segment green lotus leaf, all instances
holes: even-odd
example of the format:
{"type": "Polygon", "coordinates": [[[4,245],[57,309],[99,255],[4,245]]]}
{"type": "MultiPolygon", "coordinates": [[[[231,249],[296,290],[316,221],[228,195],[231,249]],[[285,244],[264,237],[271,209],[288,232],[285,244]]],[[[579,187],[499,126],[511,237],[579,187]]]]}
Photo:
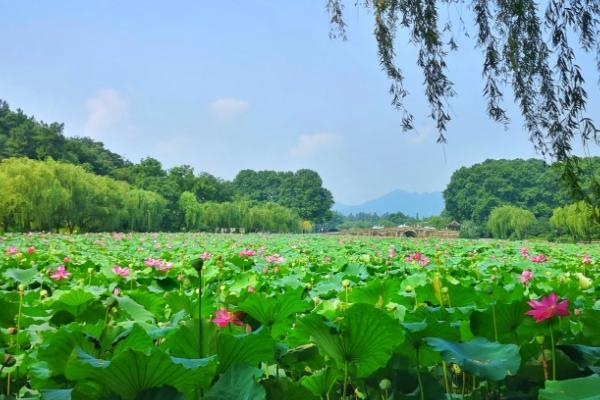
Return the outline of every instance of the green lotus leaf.
{"type": "Polygon", "coordinates": [[[149,322],[153,322],[154,318],[153,314],[146,310],[143,306],[136,302],[128,296],[120,296],[116,298],[119,304],[119,307],[123,310],[136,322],[140,323],[149,322]]]}
{"type": "Polygon", "coordinates": [[[311,314],[298,322],[299,327],[317,344],[321,351],[333,359],[341,371],[347,363],[352,374],[358,377],[365,377],[386,364],[390,357],[392,350],[404,341],[404,333],[398,322],[390,317],[382,311],[370,305],[364,304],[355,304],[345,312],[342,322],[337,326],[319,315],[311,314]]]}
{"type": "Polygon", "coordinates": [[[308,389],[313,394],[322,398],[327,396],[337,381],[338,382],[342,378],[342,374],[337,370],[333,368],[325,368],[325,369],[318,371],[311,375],[303,377],[300,381],[301,385],[308,389]]]}
{"type": "Polygon", "coordinates": [[[124,400],[134,399],[141,392],[146,389],[157,388],[167,385],[173,387],[182,393],[188,393],[198,389],[207,387],[215,374],[216,362],[215,358],[195,359],[189,359],[170,357],[155,347],[150,353],[146,353],[131,349],[125,350],[109,361],[96,358],[81,350],[77,349],[66,367],[66,377],[71,380],[92,380],[102,385],[112,393],[119,395],[124,400]]]}
{"type": "Polygon", "coordinates": [[[18,282],[25,284],[29,284],[33,282],[35,277],[40,273],[36,268],[25,269],[13,268],[5,271],[3,275],[7,278],[10,278],[18,282]]]}
{"type": "Polygon", "coordinates": [[[568,356],[571,360],[577,364],[580,369],[585,369],[593,366],[600,361],[600,347],[593,347],[584,345],[574,344],[564,344],[564,345],[555,346],[568,356]]]}
{"type": "MultiPolygon", "coordinates": [[[[379,309],[385,306],[385,305],[399,297],[398,293],[401,285],[400,281],[396,280],[373,280],[368,283],[365,286],[352,288],[349,293],[348,300],[353,303],[363,303],[372,305],[379,309]]],[[[341,300],[345,300],[345,293],[341,292],[339,296],[341,300]]]]}
{"type": "Polygon", "coordinates": [[[165,340],[161,347],[166,350],[173,356],[189,358],[196,358],[201,354],[202,358],[216,353],[216,344],[218,331],[215,325],[205,320],[202,320],[202,342],[200,342],[200,335],[198,319],[194,319],[186,321],[174,330],[165,340]],[[200,350],[199,346],[203,348],[200,350]]]}
{"type": "Polygon", "coordinates": [[[243,364],[236,364],[220,377],[218,381],[209,389],[204,398],[206,400],[261,400],[266,399],[266,394],[265,389],[256,381],[261,377],[263,372],[259,369],[243,364]]]}
{"type": "Polygon", "coordinates": [[[587,377],[570,379],[559,381],[547,381],[544,389],[540,390],[538,400],[600,400],[600,376],[596,375],[592,375],[587,377]]]}
{"type": "Polygon", "coordinates": [[[254,366],[262,362],[272,361],[274,359],[275,343],[271,337],[265,332],[260,331],[254,333],[239,335],[222,334],[218,337],[217,346],[217,352],[219,363],[218,372],[220,373],[228,370],[232,365],[242,363],[254,366]]]}
{"type": "Polygon", "coordinates": [[[521,360],[519,353],[519,347],[513,344],[506,345],[495,342],[491,342],[484,338],[477,337],[468,342],[462,343],[451,342],[438,338],[430,337],[425,339],[429,346],[440,353],[446,362],[459,364],[466,371],[471,374],[482,378],[496,381],[504,379],[508,375],[512,376],[516,374],[520,366],[521,360]]]}

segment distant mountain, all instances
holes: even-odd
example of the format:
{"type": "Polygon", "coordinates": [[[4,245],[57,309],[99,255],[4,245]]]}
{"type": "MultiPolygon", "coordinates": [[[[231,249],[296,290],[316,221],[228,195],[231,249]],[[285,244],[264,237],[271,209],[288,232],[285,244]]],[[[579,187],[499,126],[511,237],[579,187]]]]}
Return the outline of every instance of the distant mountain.
{"type": "Polygon", "coordinates": [[[427,217],[441,213],[444,207],[444,202],[442,192],[419,193],[396,190],[382,196],[359,205],[347,205],[339,203],[335,203],[331,209],[345,215],[354,214],[362,212],[380,214],[397,212],[399,211],[409,216],[427,217]]]}

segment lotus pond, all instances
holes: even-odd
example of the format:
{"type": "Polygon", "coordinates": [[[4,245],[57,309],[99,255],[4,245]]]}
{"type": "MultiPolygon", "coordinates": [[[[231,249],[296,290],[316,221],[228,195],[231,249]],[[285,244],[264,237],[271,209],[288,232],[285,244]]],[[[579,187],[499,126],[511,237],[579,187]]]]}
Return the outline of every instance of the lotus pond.
{"type": "Polygon", "coordinates": [[[384,399],[600,399],[600,246],[510,242],[285,235],[217,235],[181,234],[5,235],[0,242],[0,362],[0,398],[5,399],[384,399]]]}

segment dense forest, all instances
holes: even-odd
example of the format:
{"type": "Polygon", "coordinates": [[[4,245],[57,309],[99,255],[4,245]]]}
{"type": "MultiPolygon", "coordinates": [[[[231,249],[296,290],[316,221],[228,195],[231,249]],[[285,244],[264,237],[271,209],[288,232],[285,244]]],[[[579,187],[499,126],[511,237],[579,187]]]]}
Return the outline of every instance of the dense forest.
{"type": "Polygon", "coordinates": [[[294,172],[256,171],[246,170],[239,173],[233,181],[225,181],[205,172],[196,173],[192,167],[185,165],[164,169],[160,161],[149,157],[133,163],[105,148],[103,144],[88,138],[73,138],[64,136],[62,124],[41,122],[19,110],[13,111],[6,102],[0,101],[0,177],[0,186],[2,214],[2,228],[8,230],[67,229],[77,231],[115,230],[119,229],[176,231],[188,229],[202,230],[241,229],[248,231],[262,231],[285,232],[311,229],[314,224],[329,219],[333,199],[331,193],[322,186],[322,180],[316,172],[305,169],[294,172]],[[89,218],[66,219],[64,213],[87,214],[89,218]],[[143,218],[133,215],[130,207],[136,200],[143,218]],[[37,210],[31,209],[43,199],[44,206],[37,210]],[[62,208],[61,204],[69,204],[70,209],[62,208]]]}

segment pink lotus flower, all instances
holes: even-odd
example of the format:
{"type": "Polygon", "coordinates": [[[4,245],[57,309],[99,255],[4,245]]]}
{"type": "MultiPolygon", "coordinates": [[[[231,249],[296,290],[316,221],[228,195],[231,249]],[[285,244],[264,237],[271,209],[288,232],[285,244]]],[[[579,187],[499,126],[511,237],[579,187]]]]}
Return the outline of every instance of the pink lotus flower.
{"type": "Polygon", "coordinates": [[[56,281],[67,279],[71,276],[71,273],[67,272],[66,268],[62,265],[59,265],[56,270],[55,272],[49,271],[53,273],[51,273],[50,278],[56,281]]]}
{"type": "Polygon", "coordinates": [[[28,254],[32,254],[35,253],[36,250],[34,246],[31,246],[26,249],[28,250],[26,250],[28,254]]]}
{"type": "Polygon", "coordinates": [[[396,251],[394,246],[390,246],[388,253],[388,257],[391,258],[397,257],[396,256],[396,251]]]}
{"type": "Polygon", "coordinates": [[[67,256],[66,255],[63,259],[63,263],[67,264],[71,262],[71,259],[67,256]]]}
{"type": "Polygon", "coordinates": [[[256,252],[252,250],[246,249],[244,249],[239,252],[240,257],[251,257],[256,255],[256,252]]]}
{"type": "Polygon", "coordinates": [[[420,252],[415,252],[409,256],[405,257],[405,261],[409,263],[415,261],[419,263],[419,265],[424,266],[428,265],[430,261],[430,259],[420,252]]]}
{"type": "Polygon", "coordinates": [[[280,264],[285,262],[285,261],[284,257],[278,254],[272,254],[274,255],[266,256],[265,258],[268,263],[275,264],[280,264]]]}
{"type": "Polygon", "coordinates": [[[165,272],[169,270],[173,267],[173,263],[162,260],[160,259],[148,258],[144,260],[144,265],[145,265],[149,267],[153,267],[158,270],[162,272],[165,272]]]}
{"type": "Polygon", "coordinates": [[[6,254],[10,256],[15,255],[19,252],[18,251],[17,247],[13,246],[11,246],[6,249],[6,254]]]}
{"type": "Polygon", "coordinates": [[[549,319],[555,316],[568,316],[569,314],[568,309],[569,301],[565,300],[559,301],[559,300],[555,292],[547,296],[540,301],[536,300],[529,300],[528,305],[533,308],[525,314],[534,317],[537,323],[539,323],[547,319],[549,319]]]}
{"type": "Polygon", "coordinates": [[[539,255],[535,255],[530,258],[531,261],[537,263],[542,263],[548,260],[544,254],[537,254],[539,255]]]}
{"type": "Polygon", "coordinates": [[[525,247],[521,247],[519,251],[520,255],[524,257],[528,257],[529,256],[529,252],[527,248],[525,247]]]}
{"type": "Polygon", "coordinates": [[[592,260],[591,261],[591,257],[587,254],[583,255],[582,259],[582,263],[585,264],[590,264],[592,260]]]}
{"type": "Polygon", "coordinates": [[[533,272],[529,270],[525,270],[521,273],[520,278],[520,282],[525,285],[528,285],[529,281],[533,278],[533,272]]]}
{"type": "Polygon", "coordinates": [[[210,259],[212,256],[212,254],[208,252],[203,252],[200,256],[201,259],[206,261],[210,259]]]}
{"type": "Polygon", "coordinates": [[[211,321],[220,327],[225,327],[232,322],[234,325],[241,326],[243,325],[243,322],[239,319],[243,317],[242,313],[236,312],[232,312],[225,309],[215,311],[216,317],[211,321]]]}
{"type": "Polygon", "coordinates": [[[253,293],[255,292],[255,288],[253,286],[249,285],[247,288],[247,290],[249,293],[253,293]]]}
{"type": "Polygon", "coordinates": [[[118,265],[115,265],[112,269],[113,272],[118,275],[125,278],[129,276],[129,272],[130,272],[129,268],[126,267],[124,268],[118,265]]]}

